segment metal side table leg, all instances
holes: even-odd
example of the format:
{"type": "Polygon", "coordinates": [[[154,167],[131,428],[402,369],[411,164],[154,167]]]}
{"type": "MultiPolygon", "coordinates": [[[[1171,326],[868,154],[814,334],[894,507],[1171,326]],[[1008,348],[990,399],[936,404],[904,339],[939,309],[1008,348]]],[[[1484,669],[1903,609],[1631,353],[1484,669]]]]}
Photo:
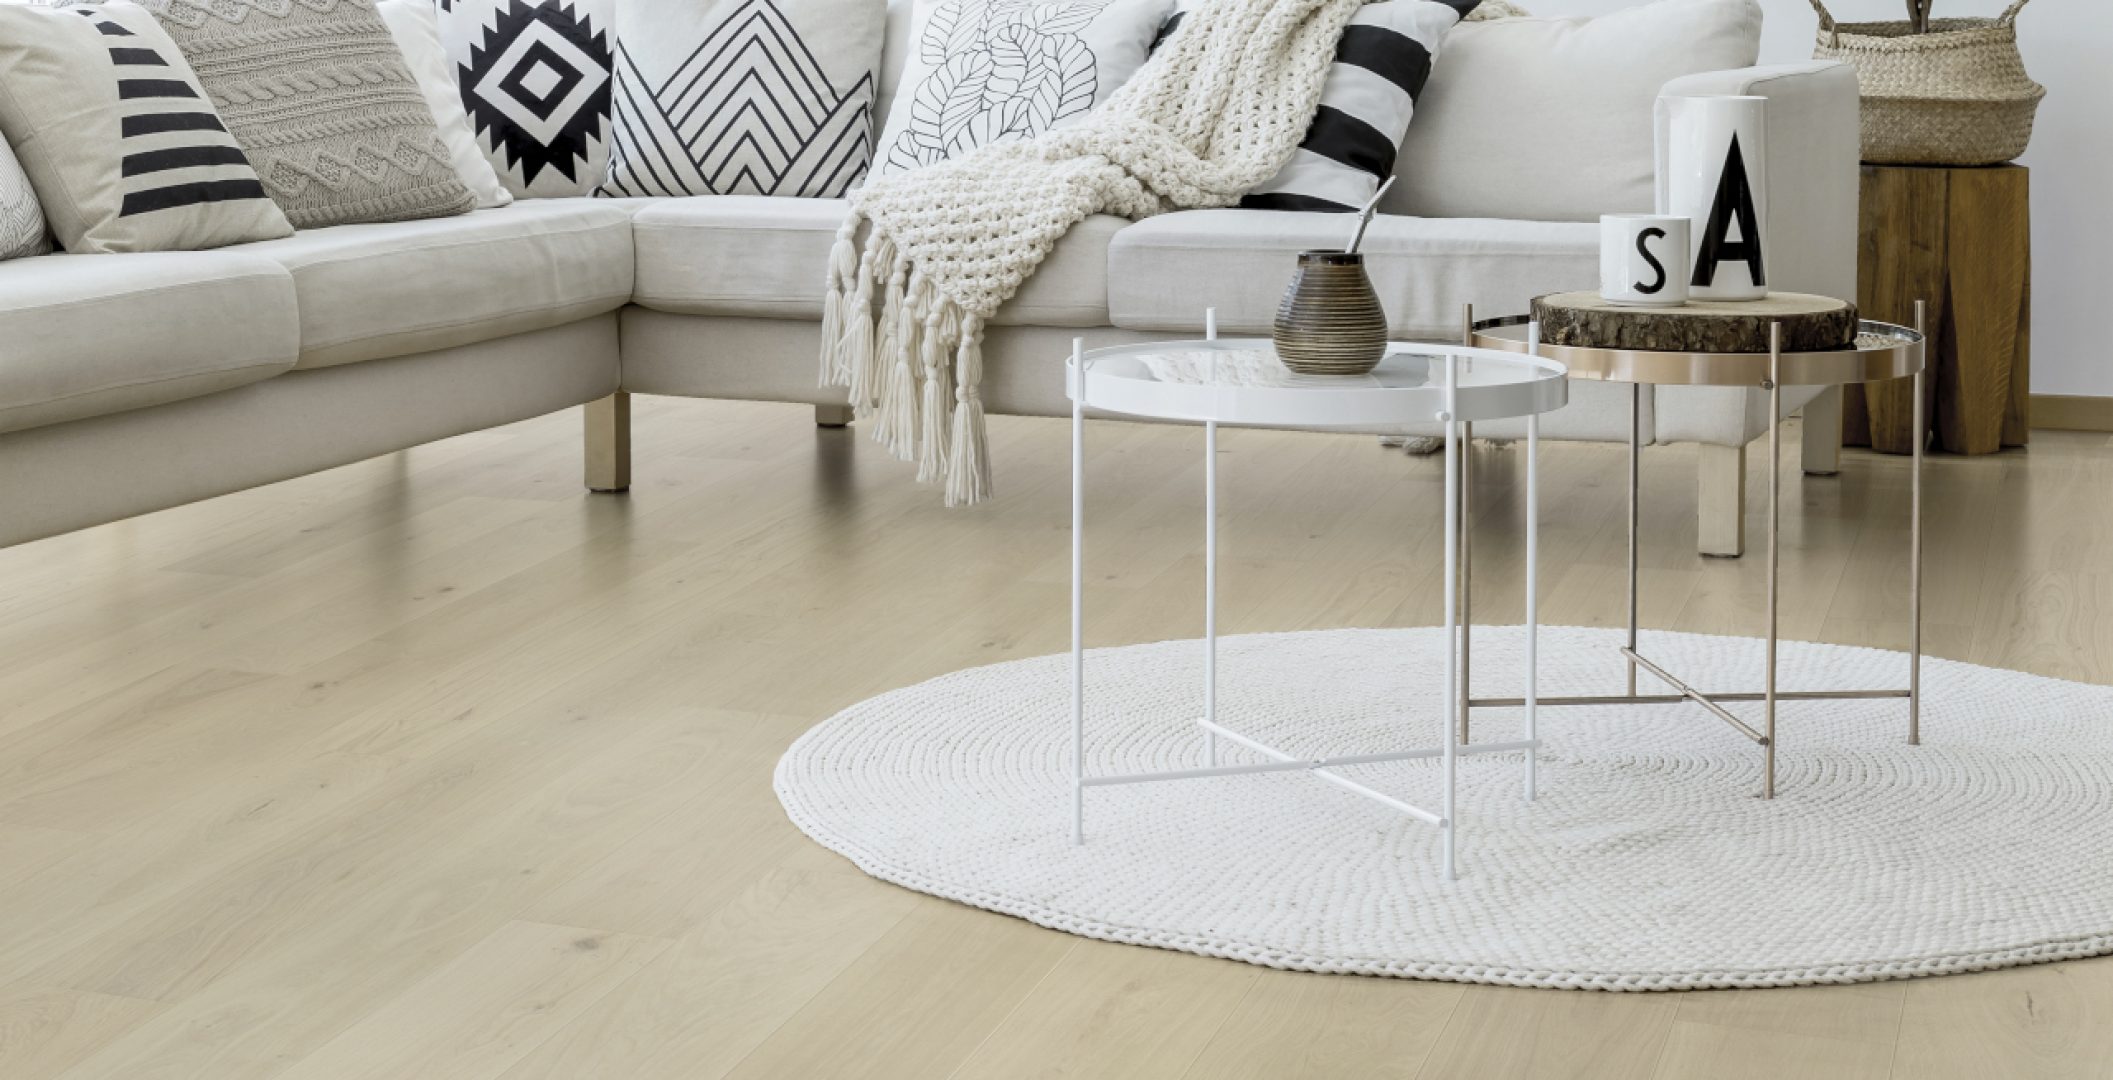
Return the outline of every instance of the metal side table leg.
{"type": "MultiPolygon", "coordinates": [[[[1920,673],[1922,654],[1923,469],[1926,437],[1925,394],[1927,359],[1926,341],[1919,347],[1924,350],[1923,364],[1918,366],[1913,378],[1911,506],[1910,601],[1912,625],[1908,704],[1909,712],[1908,745],[1920,745],[1920,673]]],[[[1915,329],[1918,335],[1924,333],[1925,303],[1918,299],[1915,304],[1915,329]]]]}
{"type": "MultiPolygon", "coordinates": [[[[1627,648],[1631,654],[1638,650],[1638,574],[1640,459],[1640,405],[1644,387],[1641,383],[1631,384],[1628,475],[1627,480],[1628,507],[1627,584],[1627,648]]],[[[1632,658],[1627,663],[1626,693],[1632,698],[1637,693],[1637,666],[1632,658]]]]}
{"type": "Polygon", "coordinates": [[[1777,689],[1779,621],[1779,539],[1781,464],[1780,446],[1781,408],[1780,363],[1781,355],[1781,323],[1770,325],[1769,412],[1769,482],[1766,579],[1767,613],[1763,799],[1774,798],[1777,737],[1777,689]]]}

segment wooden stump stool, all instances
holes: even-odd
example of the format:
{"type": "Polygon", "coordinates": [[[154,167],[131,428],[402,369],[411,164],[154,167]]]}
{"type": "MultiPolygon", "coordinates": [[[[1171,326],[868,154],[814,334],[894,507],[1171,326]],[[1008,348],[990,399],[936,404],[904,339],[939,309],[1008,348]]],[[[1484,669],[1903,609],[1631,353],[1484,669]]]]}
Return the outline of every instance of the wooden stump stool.
{"type": "MultiPolygon", "coordinates": [[[[2028,171],[2016,165],[1964,168],[1865,165],[1862,174],[1858,302],[1869,318],[1912,326],[1915,301],[1926,301],[1927,394],[1933,446],[1958,454],[1986,454],[2028,442],[2030,267],[2028,171]]],[[[1844,442],[1890,453],[1908,454],[1912,403],[1910,379],[1845,387],[1844,442]]]]}

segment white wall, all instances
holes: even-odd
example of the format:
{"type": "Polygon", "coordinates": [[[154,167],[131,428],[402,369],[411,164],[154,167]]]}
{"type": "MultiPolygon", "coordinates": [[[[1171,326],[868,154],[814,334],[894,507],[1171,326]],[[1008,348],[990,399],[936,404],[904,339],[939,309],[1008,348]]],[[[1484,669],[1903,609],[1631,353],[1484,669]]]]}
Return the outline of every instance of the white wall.
{"type": "MultiPolygon", "coordinates": [[[[2033,0],[2018,17],[2019,38],[2029,75],[2047,87],[2030,147],[2019,163],[2032,168],[2033,284],[2032,391],[2044,394],[2113,396],[2113,350],[2105,340],[2103,309],[2113,302],[2113,56],[2113,0],[2033,0]]],[[[1760,0],[1766,16],[1761,61],[1768,63],[1810,58],[1818,19],[1807,0],[1760,0]]],[[[1902,18],[1906,7],[1902,0],[1827,0],[1828,9],[1842,21],[1902,18]]],[[[1518,0],[1536,15],[1594,14],[1632,5],[1633,0],[1518,0]]],[[[2009,0],[1935,0],[1934,13],[1939,16],[1997,15],[2009,0]]]]}

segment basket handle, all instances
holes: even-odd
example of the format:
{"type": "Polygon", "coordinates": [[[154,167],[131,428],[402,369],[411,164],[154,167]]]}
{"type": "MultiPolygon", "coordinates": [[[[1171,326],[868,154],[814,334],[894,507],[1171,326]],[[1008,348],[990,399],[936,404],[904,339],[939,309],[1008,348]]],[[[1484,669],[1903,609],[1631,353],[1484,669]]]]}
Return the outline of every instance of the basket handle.
{"type": "MultiPolygon", "coordinates": [[[[1999,23],[2005,25],[2013,24],[2019,12],[2029,0],[2015,0],[1998,18],[1999,23]]],[[[1815,4],[1819,1],[1814,0],[1815,4]]]]}
{"type": "MultiPolygon", "coordinates": [[[[1839,29],[1835,19],[1825,5],[1822,0],[1808,0],[1819,17],[1821,30],[1828,31],[1833,35],[1829,45],[1839,47],[1839,29]]],[[[2017,0],[2021,5],[2026,0],[2017,0]]]]}

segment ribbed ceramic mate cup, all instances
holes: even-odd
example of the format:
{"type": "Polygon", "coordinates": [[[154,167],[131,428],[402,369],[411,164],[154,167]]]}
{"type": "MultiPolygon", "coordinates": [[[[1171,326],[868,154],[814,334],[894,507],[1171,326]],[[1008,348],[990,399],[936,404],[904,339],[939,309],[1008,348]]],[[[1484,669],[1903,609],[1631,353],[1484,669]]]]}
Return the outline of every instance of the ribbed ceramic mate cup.
{"type": "Polygon", "coordinates": [[[1273,340],[1278,357],[1294,372],[1317,375],[1362,375],[1372,370],[1387,353],[1388,329],[1385,313],[1367,275],[1362,253],[1331,250],[1302,252],[1298,257],[1297,269],[1282,298],[1273,326],[1273,340]]]}

